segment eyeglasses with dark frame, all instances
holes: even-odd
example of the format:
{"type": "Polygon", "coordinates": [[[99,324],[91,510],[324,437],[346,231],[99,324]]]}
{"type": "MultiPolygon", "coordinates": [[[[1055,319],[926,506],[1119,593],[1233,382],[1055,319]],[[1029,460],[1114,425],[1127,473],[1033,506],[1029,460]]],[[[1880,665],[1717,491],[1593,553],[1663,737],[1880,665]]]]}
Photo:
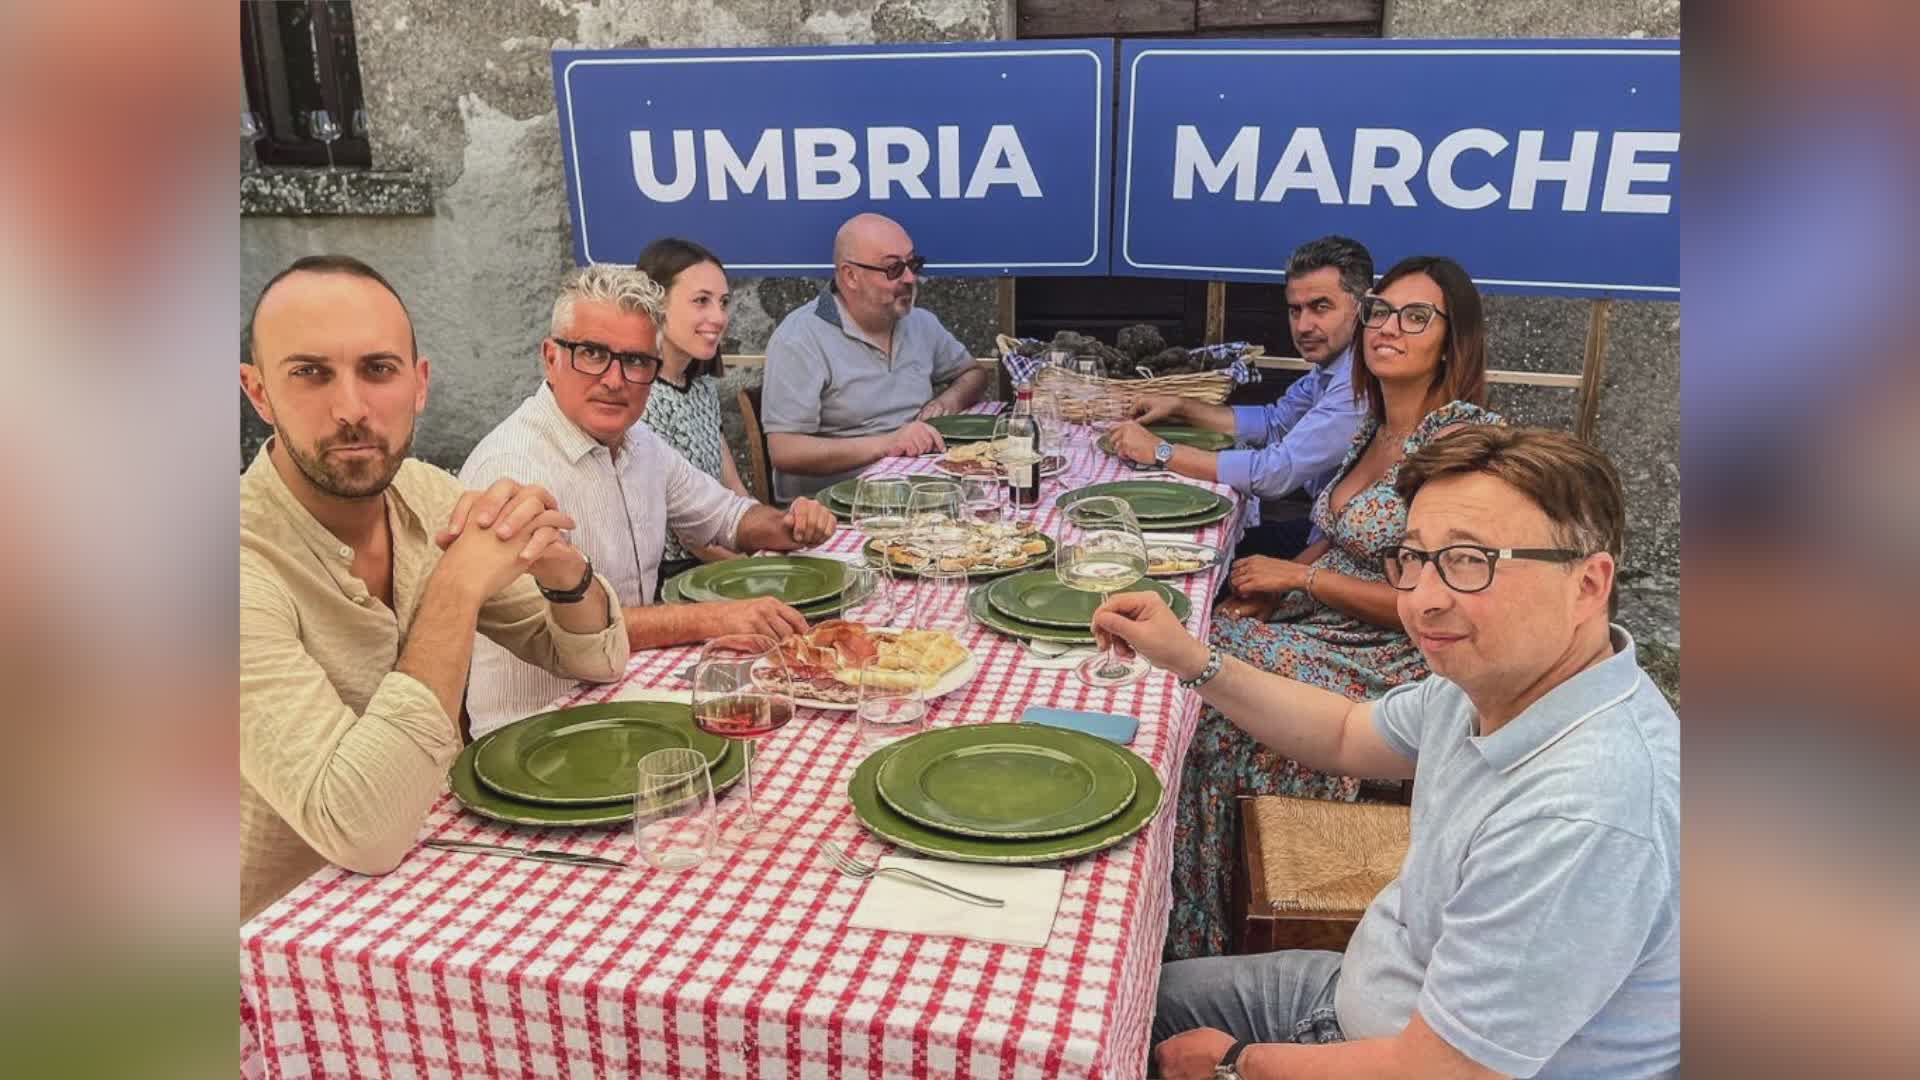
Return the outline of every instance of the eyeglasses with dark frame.
{"type": "Polygon", "coordinates": [[[555,337],[552,341],[569,351],[570,365],[576,371],[596,378],[602,376],[615,361],[619,361],[622,377],[626,383],[641,385],[648,384],[655,380],[662,363],[658,356],[637,352],[618,352],[599,342],[566,340],[555,337]]]}
{"type": "Polygon", "coordinates": [[[920,276],[927,262],[925,258],[916,254],[904,260],[896,260],[883,265],[867,264],[849,259],[844,261],[849,265],[883,274],[888,281],[898,280],[906,271],[911,270],[916,276],[920,276]]]}
{"type": "Polygon", "coordinates": [[[1389,318],[1397,316],[1401,333],[1415,336],[1425,331],[1435,317],[1448,318],[1447,313],[1430,303],[1416,302],[1397,308],[1381,297],[1367,296],[1360,301],[1359,308],[1362,321],[1365,326],[1378,329],[1385,326],[1389,318]]]}
{"type": "Polygon", "coordinates": [[[1495,548],[1471,544],[1453,544],[1431,551],[1426,551],[1402,544],[1388,551],[1382,558],[1384,574],[1389,585],[1398,591],[1411,591],[1419,585],[1422,564],[1433,563],[1443,584],[1455,592],[1473,593],[1485,590],[1492,584],[1496,564],[1503,559],[1539,561],[1565,564],[1585,558],[1589,553],[1563,548],[1495,548]]]}

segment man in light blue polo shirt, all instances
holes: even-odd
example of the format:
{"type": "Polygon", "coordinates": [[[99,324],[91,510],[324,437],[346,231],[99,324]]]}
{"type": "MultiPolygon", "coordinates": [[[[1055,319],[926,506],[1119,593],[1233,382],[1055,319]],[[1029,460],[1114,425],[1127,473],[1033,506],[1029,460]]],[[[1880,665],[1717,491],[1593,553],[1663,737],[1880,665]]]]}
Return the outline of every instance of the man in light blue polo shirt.
{"type": "Polygon", "coordinates": [[[786,316],[767,345],[761,420],[767,436],[777,498],[782,502],[816,492],[887,456],[912,456],[945,448],[942,438],[925,420],[965,410],[979,400],[988,381],[969,351],[930,313],[914,305],[924,261],[901,226],[879,214],[860,214],[846,222],[835,236],[833,281],[819,297],[786,316]],[[939,383],[952,384],[936,397],[932,388],[939,383]]]}
{"type": "Polygon", "coordinates": [[[1406,540],[1385,557],[1401,617],[1435,673],[1366,704],[1253,669],[1190,638],[1161,602],[1141,594],[1119,594],[1096,615],[1095,626],[1182,678],[1244,730],[1302,764],[1345,775],[1415,779],[1411,843],[1399,877],[1371,903],[1345,953],[1298,951],[1180,961],[1162,969],[1154,1034],[1161,1075],[1271,1077],[1667,1077],[1679,1072],[1679,741],[1677,716],[1637,664],[1631,638],[1609,622],[1625,513],[1616,471],[1601,453],[1562,432],[1473,426],[1436,440],[1403,464],[1397,490],[1410,502],[1406,540]]]}
{"type": "MultiPolygon", "coordinates": [[[[1139,464],[1159,464],[1178,474],[1227,485],[1244,495],[1272,501],[1300,490],[1314,496],[1332,477],[1347,452],[1364,413],[1352,386],[1353,345],[1359,328],[1358,305],[1374,284],[1374,264],[1367,247],[1349,238],[1332,234],[1301,245],[1290,255],[1285,290],[1291,333],[1302,358],[1315,365],[1271,405],[1228,407],[1170,395],[1143,395],[1135,405],[1135,420],[1117,427],[1111,439],[1115,453],[1139,464]],[[1247,448],[1213,452],[1167,443],[1143,426],[1163,422],[1179,423],[1232,435],[1247,448]]],[[[1290,522],[1267,525],[1263,534],[1250,532],[1239,553],[1291,557],[1307,545],[1305,520],[1295,529],[1290,522]]]]}

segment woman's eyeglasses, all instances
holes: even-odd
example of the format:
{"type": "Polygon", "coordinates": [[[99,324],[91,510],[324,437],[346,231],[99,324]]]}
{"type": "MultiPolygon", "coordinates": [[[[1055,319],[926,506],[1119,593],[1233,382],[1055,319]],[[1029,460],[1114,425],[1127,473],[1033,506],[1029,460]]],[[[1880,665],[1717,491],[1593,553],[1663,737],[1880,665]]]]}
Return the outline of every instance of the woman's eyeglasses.
{"type": "Polygon", "coordinates": [[[1418,334],[1424,331],[1436,317],[1447,318],[1446,313],[1437,309],[1432,303],[1416,302],[1397,308],[1382,298],[1371,296],[1362,299],[1359,307],[1361,318],[1365,326],[1378,329],[1385,326],[1389,319],[1398,315],[1400,332],[1411,335],[1418,334]]]}

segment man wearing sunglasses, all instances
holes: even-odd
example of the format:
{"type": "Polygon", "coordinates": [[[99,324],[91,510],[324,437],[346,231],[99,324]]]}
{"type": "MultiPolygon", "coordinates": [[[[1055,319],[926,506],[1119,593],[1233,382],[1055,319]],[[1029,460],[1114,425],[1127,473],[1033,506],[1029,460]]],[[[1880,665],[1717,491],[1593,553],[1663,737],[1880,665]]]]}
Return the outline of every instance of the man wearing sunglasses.
{"type": "MultiPolygon", "coordinates": [[[[666,292],[643,272],[629,267],[595,263],[570,274],[554,304],[550,336],[541,344],[542,385],[476,446],[460,473],[469,482],[483,485],[500,474],[525,478],[557,493],[577,522],[572,540],[613,584],[633,650],[694,642],[730,633],[762,633],[778,638],[807,629],[798,611],[772,598],[693,604],[658,604],[659,569],[669,528],[689,546],[720,544],[740,551],[791,550],[824,541],[835,532],[835,518],[821,503],[801,498],[785,514],[728,490],[639,422],[660,369],[658,345],[666,292]]],[[[468,706],[475,737],[542,709],[570,685],[483,640],[475,648],[468,706]]]]}
{"type": "Polygon", "coordinates": [[[878,214],[860,214],[846,222],[834,237],[834,277],[820,297],[787,315],[768,342],[761,420],[767,434],[777,496],[783,501],[820,490],[887,456],[914,456],[946,448],[940,435],[924,421],[964,410],[980,400],[988,376],[975,367],[973,356],[931,313],[914,305],[925,262],[902,226],[878,214]],[[951,384],[936,396],[934,386],[951,384]]]}
{"type": "Polygon", "coordinates": [[[1407,536],[1382,557],[1404,621],[1434,673],[1367,704],[1257,670],[1190,637],[1157,597],[1120,593],[1096,614],[1095,628],[1177,675],[1246,731],[1300,763],[1343,775],[1415,780],[1411,843],[1399,876],[1373,900],[1344,954],[1303,950],[1175,962],[1162,969],[1153,1039],[1163,1077],[1236,1076],[1450,1077],[1675,1076],[1679,1061],[1679,720],[1637,664],[1631,637],[1610,622],[1626,513],[1616,471],[1601,453],[1562,432],[1472,425],[1431,442],[1404,462],[1396,487],[1409,504],[1407,536]]]}

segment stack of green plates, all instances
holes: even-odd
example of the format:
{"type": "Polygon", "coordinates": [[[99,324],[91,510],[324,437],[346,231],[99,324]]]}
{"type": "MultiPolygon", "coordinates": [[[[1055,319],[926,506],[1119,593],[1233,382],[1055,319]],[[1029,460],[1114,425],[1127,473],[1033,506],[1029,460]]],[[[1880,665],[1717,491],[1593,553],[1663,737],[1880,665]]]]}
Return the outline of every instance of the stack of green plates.
{"type": "Polygon", "coordinates": [[[1148,426],[1149,432],[1170,443],[1189,446],[1208,451],[1217,451],[1231,448],[1235,442],[1234,436],[1224,433],[1179,425],[1156,425],[1148,426]]]}
{"type": "Polygon", "coordinates": [[[1141,528],[1147,531],[1199,528],[1225,518],[1231,512],[1232,502],[1225,497],[1190,484],[1157,480],[1127,480],[1093,485],[1066,492],[1059,497],[1056,504],[1062,510],[1084,499],[1099,496],[1119,497],[1132,508],[1141,528]]]}
{"type": "Polygon", "coordinates": [[[745,753],[737,743],[702,732],[693,724],[690,706],[671,702],[627,701],[573,707],[526,718],[483,736],[462,750],[449,773],[450,786],[457,800],[476,814],[503,822],[539,826],[591,826],[617,824],[632,819],[639,759],[659,749],[694,748],[707,758],[716,793],[740,779],[745,753]]]}
{"type": "Polygon", "coordinates": [[[986,441],[993,437],[997,417],[992,414],[963,413],[937,417],[928,421],[929,425],[941,434],[943,440],[949,444],[986,441]]]}
{"type": "Polygon", "coordinates": [[[926,855],[966,862],[1018,864],[1052,862],[1113,847],[1139,831],[1162,806],[1164,786],[1148,763],[1123,747],[1077,731],[1032,724],[984,724],[932,730],[874,752],[857,768],[848,789],[856,814],[869,831],[896,845],[926,855]]]}
{"type": "MultiPolygon", "coordinates": [[[[831,485],[820,493],[820,502],[843,520],[851,520],[853,513],[853,504],[860,477],[852,477],[831,485]]],[[[916,485],[928,483],[956,483],[955,478],[945,475],[914,474],[897,477],[916,485]]]]}
{"type": "MultiPolygon", "coordinates": [[[[977,622],[993,630],[1020,639],[1072,644],[1094,644],[1091,617],[1105,598],[1099,594],[1073,589],[1061,582],[1051,569],[1013,575],[974,588],[969,597],[969,614],[977,622]]],[[[1144,579],[1127,591],[1157,592],[1184,624],[1191,613],[1191,602],[1185,595],[1151,579],[1144,579]]]]}
{"type": "Polygon", "coordinates": [[[835,617],[844,609],[845,564],[833,559],[810,556],[767,555],[724,560],[695,567],[661,584],[660,601],[669,603],[743,600],[766,596],[786,602],[811,621],[835,617]]]}

